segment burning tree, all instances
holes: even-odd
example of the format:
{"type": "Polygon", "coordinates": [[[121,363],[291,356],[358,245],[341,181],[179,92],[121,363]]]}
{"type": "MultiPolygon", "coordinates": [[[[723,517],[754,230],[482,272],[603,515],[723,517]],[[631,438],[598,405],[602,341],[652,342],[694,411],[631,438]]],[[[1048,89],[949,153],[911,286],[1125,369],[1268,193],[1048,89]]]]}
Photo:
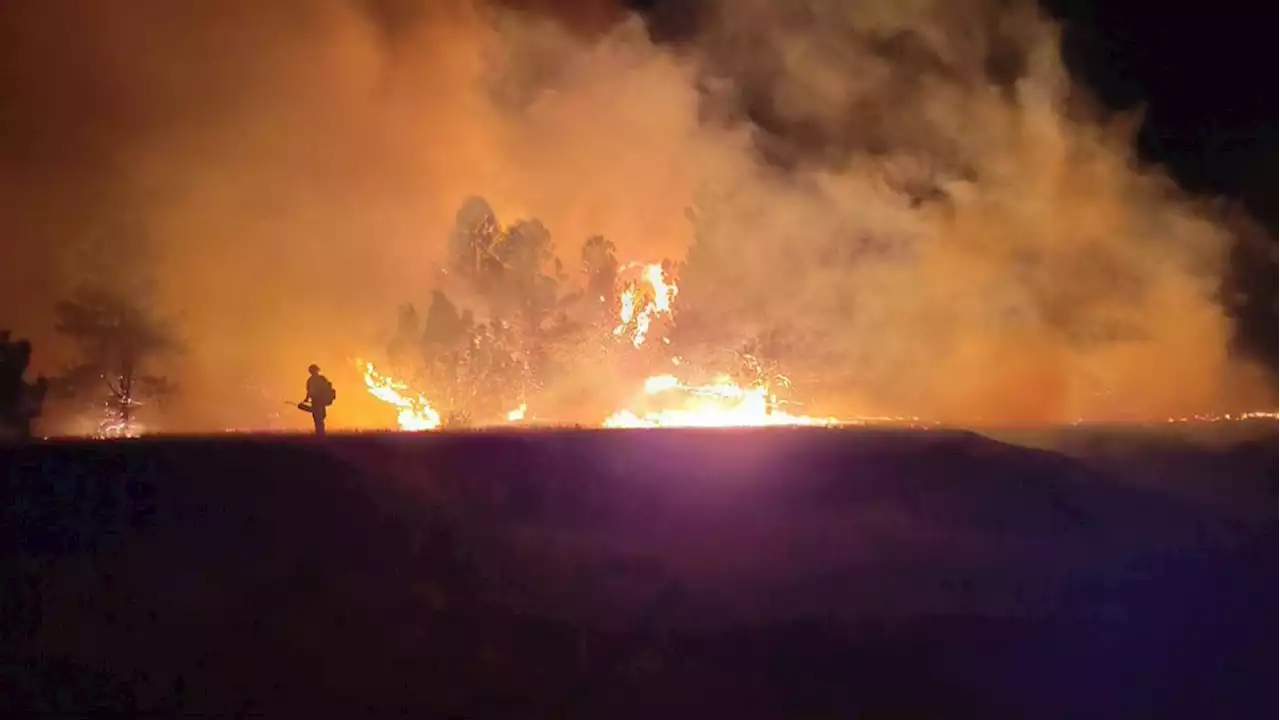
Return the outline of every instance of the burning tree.
{"type": "Polygon", "coordinates": [[[612,242],[601,236],[592,236],[584,243],[581,253],[582,271],[586,278],[586,298],[592,306],[599,306],[607,315],[612,316],[614,294],[616,289],[619,266],[616,256],[616,247],[612,242]]]}
{"type": "Polygon", "coordinates": [[[422,329],[421,351],[429,386],[436,389],[437,400],[445,409],[446,420],[453,425],[470,425],[472,418],[494,417],[505,409],[504,397],[512,394],[509,386],[519,381],[519,374],[511,372],[514,366],[511,354],[496,338],[489,325],[475,322],[471,311],[459,311],[443,292],[435,291],[422,329]]]}
{"type": "MultiPolygon", "coordinates": [[[[562,295],[562,287],[567,278],[562,261],[556,256],[550,232],[538,219],[522,220],[504,229],[486,200],[472,196],[459,211],[450,241],[450,267],[457,295],[469,298],[476,309],[459,309],[442,290],[436,290],[423,325],[418,349],[427,386],[449,413],[484,418],[539,392],[556,373],[565,355],[561,346],[573,342],[577,325],[566,310],[578,297],[562,295]]],[[[416,310],[403,310],[395,349],[402,358],[413,344],[405,340],[417,323],[416,310]]],[[[606,260],[599,272],[608,272],[606,260]]],[[[601,238],[601,248],[611,251],[601,238]]]]}
{"type": "Polygon", "coordinates": [[[466,425],[473,421],[501,417],[541,385],[550,367],[545,350],[553,326],[563,331],[563,316],[556,323],[563,267],[554,252],[549,231],[537,220],[524,220],[504,229],[488,202],[476,196],[468,198],[455,215],[455,226],[449,238],[448,278],[444,287],[435,289],[425,317],[420,317],[413,304],[402,306],[389,354],[394,364],[407,371],[442,410],[447,424],[466,425]],[[449,297],[460,298],[473,307],[461,307],[449,297]]]}
{"type": "Polygon", "coordinates": [[[81,280],[71,296],[55,305],[56,330],[70,340],[77,350],[77,360],[58,383],[64,397],[93,404],[102,411],[98,432],[109,436],[134,434],[137,409],[141,405],[167,396],[173,389],[166,377],[154,373],[156,361],[181,348],[176,329],[156,311],[155,282],[151,274],[150,256],[145,234],[136,226],[114,226],[108,234],[93,237],[80,248],[75,269],[81,280]]]}
{"type": "Polygon", "coordinates": [[[473,418],[486,419],[499,417],[520,393],[524,369],[513,346],[513,333],[500,321],[476,322],[470,310],[460,311],[444,292],[436,290],[424,320],[420,320],[416,309],[410,304],[401,309],[399,329],[390,349],[390,357],[397,366],[410,368],[415,384],[430,391],[432,402],[442,409],[445,425],[464,426],[471,424],[473,418]]]}
{"type": "Polygon", "coordinates": [[[497,282],[501,273],[501,262],[494,251],[503,236],[502,229],[492,208],[483,198],[469,197],[457,213],[455,219],[455,227],[449,239],[450,268],[463,282],[483,291],[488,289],[497,282]]]}
{"type": "Polygon", "coordinates": [[[551,344],[569,331],[566,315],[560,311],[560,284],[565,279],[563,264],[555,254],[550,233],[539,220],[518,221],[505,231],[494,252],[501,263],[501,281],[489,294],[490,316],[504,320],[513,333],[524,367],[521,396],[529,395],[539,392],[555,374],[557,369],[553,366],[551,344]]]}
{"type": "Polygon", "coordinates": [[[103,407],[104,416],[99,430],[106,435],[127,435],[133,432],[136,408],[148,401],[166,396],[173,389],[166,378],[149,372],[159,357],[177,350],[179,346],[175,331],[149,309],[107,289],[87,286],[77,291],[72,298],[57,304],[57,330],[73,341],[78,348],[80,360],[63,379],[65,389],[75,398],[92,398],[103,407]]]}
{"type": "Polygon", "coordinates": [[[472,196],[458,212],[449,243],[449,263],[441,286],[435,289],[425,318],[411,305],[402,306],[388,356],[410,382],[397,381],[430,399],[444,416],[483,423],[524,414],[511,409],[529,404],[543,410],[570,406],[577,412],[611,411],[623,362],[630,374],[647,375],[653,364],[670,363],[665,337],[654,333],[652,342],[645,341],[658,316],[669,316],[676,293],[673,263],[620,265],[614,244],[600,235],[588,238],[581,247],[578,278],[567,274],[547,228],[537,219],[522,220],[504,228],[486,200],[472,196]],[[625,270],[628,282],[619,284],[625,270]]]}

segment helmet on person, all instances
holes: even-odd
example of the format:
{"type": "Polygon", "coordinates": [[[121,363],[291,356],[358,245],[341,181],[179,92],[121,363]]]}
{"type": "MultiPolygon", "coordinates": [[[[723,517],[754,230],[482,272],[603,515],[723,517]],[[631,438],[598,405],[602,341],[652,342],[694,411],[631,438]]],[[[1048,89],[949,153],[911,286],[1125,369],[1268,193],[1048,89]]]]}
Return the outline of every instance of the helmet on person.
{"type": "Polygon", "coordinates": [[[315,364],[310,364],[307,371],[311,374],[318,374],[320,371],[320,367],[315,364]]]}

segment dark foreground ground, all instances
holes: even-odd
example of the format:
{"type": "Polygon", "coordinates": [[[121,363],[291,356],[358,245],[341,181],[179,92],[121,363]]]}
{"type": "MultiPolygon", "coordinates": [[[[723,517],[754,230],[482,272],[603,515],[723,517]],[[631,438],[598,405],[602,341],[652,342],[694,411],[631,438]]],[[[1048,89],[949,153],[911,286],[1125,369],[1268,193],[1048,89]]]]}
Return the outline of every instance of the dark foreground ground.
{"type": "Polygon", "coordinates": [[[1275,717],[1277,669],[1277,450],[1273,424],[1264,440],[1208,447],[1103,434],[1062,444],[1066,452],[1031,450],[964,433],[807,430],[332,437],[326,439],[233,439],[41,445],[0,450],[5,478],[0,563],[0,708],[76,715],[92,709],[196,715],[260,714],[334,718],[406,712],[419,717],[608,718],[1275,717]]]}

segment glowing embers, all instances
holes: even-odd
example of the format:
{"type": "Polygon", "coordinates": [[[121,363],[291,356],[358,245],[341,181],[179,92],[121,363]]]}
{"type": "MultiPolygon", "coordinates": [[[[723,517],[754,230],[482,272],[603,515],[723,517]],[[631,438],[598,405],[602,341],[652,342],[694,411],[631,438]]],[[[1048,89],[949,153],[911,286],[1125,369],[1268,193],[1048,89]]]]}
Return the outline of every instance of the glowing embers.
{"type": "Polygon", "coordinates": [[[1168,418],[1166,422],[1171,423],[1211,423],[1236,422],[1254,420],[1275,420],[1280,419],[1280,413],[1272,411],[1250,411],[1250,412],[1215,414],[1198,414],[1186,417],[1168,418]]]}

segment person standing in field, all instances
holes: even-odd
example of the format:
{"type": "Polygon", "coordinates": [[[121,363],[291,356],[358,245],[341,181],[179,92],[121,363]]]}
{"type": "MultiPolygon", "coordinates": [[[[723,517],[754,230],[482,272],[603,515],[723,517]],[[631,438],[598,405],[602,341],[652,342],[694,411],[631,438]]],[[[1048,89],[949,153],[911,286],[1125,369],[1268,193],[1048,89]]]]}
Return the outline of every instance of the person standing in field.
{"type": "Polygon", "coordinates": [[[316,435],[325,435],[325,422],[327,414],[327,407],[333,403],[336,398],[336,392],[331,382],[320,373],[319,365],[311,364],[308,369],[309,375],[306,385],[306,397],[298,407],[310,410],[313,419],[316,435]]]}

